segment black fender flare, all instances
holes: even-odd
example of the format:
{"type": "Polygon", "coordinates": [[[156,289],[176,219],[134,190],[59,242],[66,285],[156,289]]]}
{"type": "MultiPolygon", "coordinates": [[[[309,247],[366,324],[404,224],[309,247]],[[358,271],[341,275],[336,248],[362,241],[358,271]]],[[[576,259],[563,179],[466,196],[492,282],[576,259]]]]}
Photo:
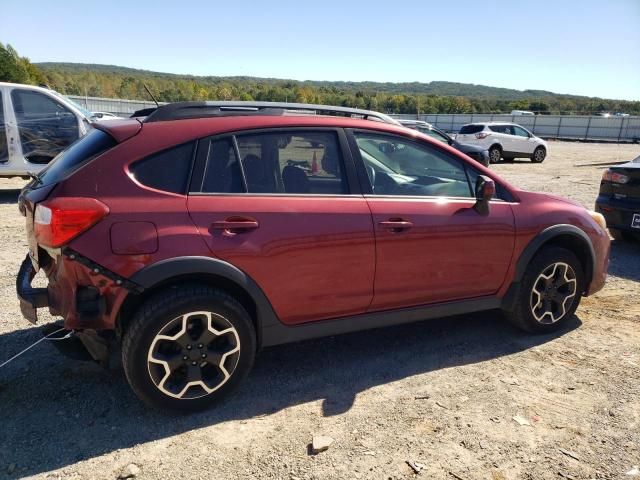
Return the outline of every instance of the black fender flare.
{"type": "Polygon", "coordinates": [[[146,290],[181,276],[196,275],[210,275],[222,278],[235,284],[244,291],[253,301],[256,307],[256,333],[260,341],[264,329],[281,323],[266,295],[254,280],[244,272],[228,262],[219,259],[203,256],[184,256],[163,260],[147,266],[135,273],[130,280],[146,290]]]}
{"type": "Polygon", "coordinates": [[[569,235],[574,238],[579,240],[586,248],[588,253],[587,264],[584,272],[587,289],[593,278],[593,271],[596,259],[592,243],[587,234],[582,230],[574,225],[568,224],[559,224],[545,228],[530,241],[524,249],[517,262],[515,273],[512,283],[502,300],[502,308],[506,310],[513,310],[517,296],[518,289],[527,267],[534,256],[544,244],[560,236],[569,235]]]}
{"type": "Polygon", "coordinates": [[[528,265],[533,257],[544,244],[556,237],[563,235],[569,235],[578,239],[587,247],[588,254],[588,260],[584,274],[587,280],[587,284],[591,283],[593,274],[593,267],[596,261],[595,254],[591,241],[586,233],[578,227],[568,224],[558,224],[546,228],[530,241],[523,251],[518,260],[516,268],[516,272],[514,280],[519,282],[522,278],[528,265]]]}

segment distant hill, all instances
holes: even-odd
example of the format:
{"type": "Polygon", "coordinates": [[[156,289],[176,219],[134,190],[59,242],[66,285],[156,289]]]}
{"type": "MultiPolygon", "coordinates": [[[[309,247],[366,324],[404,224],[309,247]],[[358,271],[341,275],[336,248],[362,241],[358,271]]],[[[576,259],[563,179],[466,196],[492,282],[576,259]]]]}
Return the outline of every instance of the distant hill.
{"type": "Polygon", "coordinates": [[[534,110],[543,113],[591,113],[601,111],[623,111],[629,113],[640,113],[640,102],[612,100],[556,93],[540,90],[519,90],[445,81],[392,83],[388,82],[368,82],[297,80],[240,76],[225,77],[211,76],[199,76],[156,72],[111,65],[45,62],[36,64],[52,87],[64,93],[69,94],[137,99],[148,98],[144,84],[162,101],[176,101],[205,99],[295,101],[314,103],[325,103],[375,109],[396,113],[439,113],[502,112],[514,109],[534,110]]]}

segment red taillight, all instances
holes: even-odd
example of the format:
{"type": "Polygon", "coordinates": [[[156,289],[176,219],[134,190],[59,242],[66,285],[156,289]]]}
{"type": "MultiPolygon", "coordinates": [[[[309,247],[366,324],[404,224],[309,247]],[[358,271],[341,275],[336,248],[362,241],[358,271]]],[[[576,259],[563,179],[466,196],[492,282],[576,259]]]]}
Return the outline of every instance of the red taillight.
{"type": "Polygon", "coordinates": [[[615,183],[624,184],[628,183],[630,178],[626,175],[614,172],[609,169],[603,172],[602,180],[611,182],[615,183]]]}
{"type": "Polygon", "coordinates": [[[37,205],[34,214],[34,232],[38,243],[51,247],[61,247],[94,225],[109,213],[108,207],[97,199],[78,197],[59,197],[37,205]]]}
{"type": "Polygon", "coordinates": [[[483,132],[475,134],[475,137],[478,139],[483,139],[489,136],[489,133],[483,132]]]}

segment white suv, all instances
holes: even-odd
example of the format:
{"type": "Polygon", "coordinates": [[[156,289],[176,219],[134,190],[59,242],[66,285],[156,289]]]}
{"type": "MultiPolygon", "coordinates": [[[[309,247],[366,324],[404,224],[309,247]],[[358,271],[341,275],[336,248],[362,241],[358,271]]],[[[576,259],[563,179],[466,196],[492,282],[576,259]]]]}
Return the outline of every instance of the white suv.
{"type": "Polygon", "coordinates": [[[489,151],[489,159],[491,163],[498,163],[500,159],[511,160],[515,158],[529,158],[534,162],[539,163],[543,161],[547,154],[547,143],[521,126],[513,123],[497,122],[485,122],[468,124],[463,126],[456,137],[457,142],[482,146],[489,151]]]}

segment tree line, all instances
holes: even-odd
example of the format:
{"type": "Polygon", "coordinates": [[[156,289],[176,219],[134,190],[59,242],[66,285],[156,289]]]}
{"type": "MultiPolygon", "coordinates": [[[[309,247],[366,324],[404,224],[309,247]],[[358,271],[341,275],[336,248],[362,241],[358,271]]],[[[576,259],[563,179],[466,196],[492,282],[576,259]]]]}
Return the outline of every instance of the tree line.
{"type": "Polygon", "coordinates": [[[543,91],[522,91],[448,82],[415,83],[329,82],[298,81],[247,77],[200,77],[159,73],[113,66],[82,64],[48,63],[35,65],[19,55],[10,45],[5,46],[0,43],[0,81],[46,85],[66,95],[130,99],[148,99],[145,84],[159,101],[168,102],[196,100],[231,100],[293,102],[336,105],[376,110],[388,113],[507,113],[513,110],[528,110],[545,114],[591,114],[601,112],[621,112],[640,115],[640,102],[555,94],[543,91]]]}

